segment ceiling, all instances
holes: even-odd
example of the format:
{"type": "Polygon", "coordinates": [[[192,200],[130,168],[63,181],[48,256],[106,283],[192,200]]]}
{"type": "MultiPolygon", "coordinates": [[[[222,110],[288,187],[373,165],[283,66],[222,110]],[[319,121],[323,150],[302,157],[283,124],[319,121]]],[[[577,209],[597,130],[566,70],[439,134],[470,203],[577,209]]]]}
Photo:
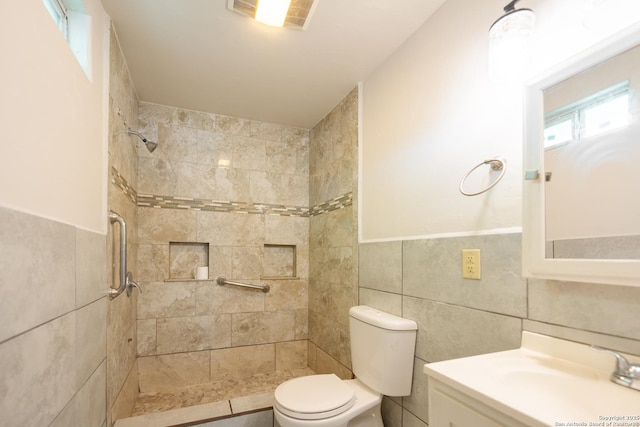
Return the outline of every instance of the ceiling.
{"type": "Polygon", "coordinates": [[[269,27],[241,14],[227,10],[227,0],[102,0],[105,9],[111,17],[140,100],[183,108],[276,123],[309,129],[322,119],[359,81],[363,81],[413,33],[446,0],[319,0],[306,31],[269,27]]]}

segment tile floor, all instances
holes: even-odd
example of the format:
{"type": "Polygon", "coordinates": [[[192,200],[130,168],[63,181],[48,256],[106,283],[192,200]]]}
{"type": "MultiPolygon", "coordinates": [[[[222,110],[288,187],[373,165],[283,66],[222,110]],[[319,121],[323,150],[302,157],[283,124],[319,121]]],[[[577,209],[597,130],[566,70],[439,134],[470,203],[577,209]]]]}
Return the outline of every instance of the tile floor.
{"type": "Polygon", "coordinates": [[[180,388],[171,391],[147,393],[140,393],[131,417],[118,420],[115,427],[130,427],[194,425],[198,425],[198,421],[207,421],[217,418],[227,417],[271,408],[273,404],[273,392],[280,383],[292,378],[315,374],[311,369],[288,370],[259,374],[250,377],[239,379],[227,379],[199,385],[180,388]]]}

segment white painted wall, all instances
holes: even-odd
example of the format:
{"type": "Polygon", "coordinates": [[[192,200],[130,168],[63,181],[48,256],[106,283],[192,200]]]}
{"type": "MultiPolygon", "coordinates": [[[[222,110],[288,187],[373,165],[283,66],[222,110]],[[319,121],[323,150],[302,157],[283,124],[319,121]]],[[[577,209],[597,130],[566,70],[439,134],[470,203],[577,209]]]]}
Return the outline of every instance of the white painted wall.
{"type": "Polygon", "coordinates": [[[5,19],[0,27],[0,53],[2,57],[2,70],[0,74],[0,187],[0,205],[6,207],[52,219],[90,230],[104,232],[106,228],[106,112],[105,75],[108,58],[108,38],[105,15],[99,0],[83,0],[91,21],[90,62],[91,78],[86,75],[40,0],[19,0],[4,4],[5,19]]]}
{"type": "MultiPolygon", "coordinates": [[[[489,26],[501,15],[506,0],[449,0],[363,84],[360,183],[361,206],[360,241],[369,241],[432,236],[482,233],[518,229],[521,225],[522,127],[522,85],[490,82],[487,71],[489,26]],[[462,196],[458,190],[459,181],[475,165],[495,155],[507,157],[508,169],[502,182],[485,194],[473,197],[462,196]]],[[[616,21],[600,22],[585,14],[590,0],[524,0],[517,6],[533,8],[538,19],[532,44],[532,65],[524,79],[530,78],[632,23],[640,15],[622,8],[616,21]]],[[[489,177],[489,166],[479,168],[470,181],[470,191],[481,186],[489,177]]],[[[608,0],[609,4],[633,5],[627,0],[608,0]]]]}

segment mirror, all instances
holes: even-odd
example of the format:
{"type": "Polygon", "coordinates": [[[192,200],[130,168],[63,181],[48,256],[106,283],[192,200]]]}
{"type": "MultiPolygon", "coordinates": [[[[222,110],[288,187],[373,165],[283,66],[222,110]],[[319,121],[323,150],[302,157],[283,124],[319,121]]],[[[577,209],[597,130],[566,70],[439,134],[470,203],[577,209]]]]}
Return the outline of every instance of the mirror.
{"type": "Polygon", "coordinates": [[[640,181],[640,26],[635,26],[611,38],[563,64],[527,86],[525,97],[525,169],[523,219],[523,274],[528,277],[640,286],[640,198],[636,187],[640,181]]]}

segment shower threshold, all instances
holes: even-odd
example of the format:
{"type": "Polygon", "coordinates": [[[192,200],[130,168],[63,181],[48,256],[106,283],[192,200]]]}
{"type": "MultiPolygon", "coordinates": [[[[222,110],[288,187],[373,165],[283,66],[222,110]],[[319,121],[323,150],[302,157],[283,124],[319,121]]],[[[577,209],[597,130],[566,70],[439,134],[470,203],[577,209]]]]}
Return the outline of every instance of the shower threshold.
{"type": "Polygon", "coordinates": [[[259,416],[262,411],[271,411],[273,404],[273,392],[280,383],[292,378],[315,374],[309,367],[304,369],[286,370],[259,374],[239,379],[225,379],[203,384],[179,388],[165,391],[139,394],[131,417],[117,420],[114,427],[161,427],[214,426],[216,420],[251,414],[259,416]]]}

